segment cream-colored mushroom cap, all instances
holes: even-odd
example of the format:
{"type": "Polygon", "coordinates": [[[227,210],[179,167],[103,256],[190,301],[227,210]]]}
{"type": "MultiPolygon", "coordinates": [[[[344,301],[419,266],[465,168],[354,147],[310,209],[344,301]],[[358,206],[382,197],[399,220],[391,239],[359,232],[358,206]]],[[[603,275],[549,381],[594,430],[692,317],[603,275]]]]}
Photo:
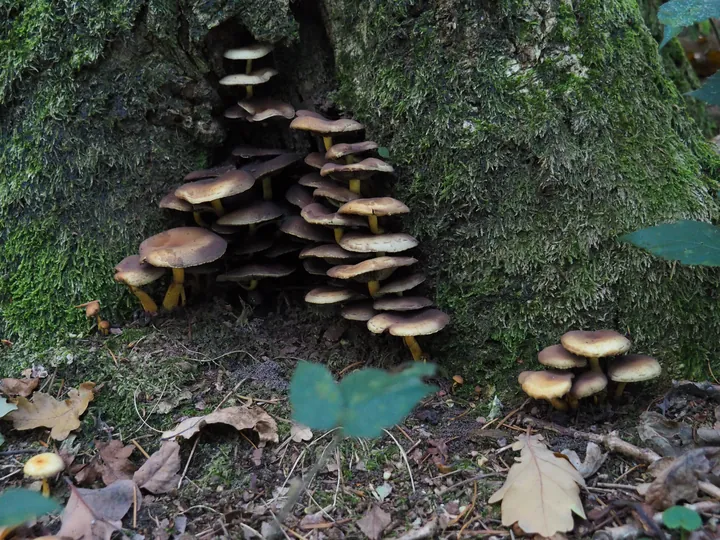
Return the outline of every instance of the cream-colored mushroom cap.
{"type": "Polygon", "coordinates": [[[361,297],[358,293],[350,289],[333,287],[325,286],[327,287],[318,287],[308,292],[305,297],[306,302],[314,304],[334,304],[361,297]]]}
{"type": "Polygon", "coordinates": [[[367,327],[370,332],[377,334],[383,333],[394,324],[400,323],[406,320],[406,317],[393,313],[381,313],[374,316],[367,321],[367,327]]]}
{"type": "Polygon", "coordinates": [[[179,198],[187,201],[193,204],[198,204],[221,199],[242,193],[252,188],[255,182],[255,178],[247,172],[240,170],[232,170],[214,178],[209,178],[185,184],[176,189],[174,194],[179,198]]]}
{"type": "Polygon", "coordinates": [[[613,330],[600,330],[596,331],[572,331],[568,332],[561,337],[561,342],[563,347],[570,352],[578,355],[593,358],[598,358],[618,355],[626,352],[630,349],[631,343],[626,337],[613,330]]]}
{"type": "Polygon", "coordinates": [[[355,120],[347,119],[329,120],[317,114],[307,115],[309,114],[301,114],[299,110],[296,118],[291,122],[290,127],[292,129],[308,131],[322,135],[328,135],[354,132],[363,130],[364,126],[355,120]]]}
{"type": "Polygon", "coordinates": [[[314,201],[311,191],[293,183],[286,192],[285,198],[289,203],[302,209],[306,206],[312,204],[314,201]]]}
{"type": "Polygon", "coordinates": [[[375,300],[373,306],[376,310],[383,311],[407,311],[416,310],[431,306],[433,305],[432,300],[424,297],[408,297],[388,297],[375,300]]]}
{"type": "Polygon", "coordinates": [[[549,371],[523,372],[525,373],[521,383],[523,391],[529,396],[536,399],[550,399],[559,398],[567,394],[571,390],[573,374],[568,372],[549,371]]]}
{"type": "Polygon", "coordinates": [[[442,330],[450,322],[450,317],[442,311],[435,309],[428,309],[401,322],[391,325],[389,331],[391,335],[400,336],[411,336],[428,335],[436,333],[442,330]]]}
{"type": "Polygon", "coordinates": [[[335,244],[322,244],[320,245],[315,245],[304,248],[299,255],[299,259],[312,258],[321,258],[328,262],[335,263],[343,261],[364,259],[366,257],[361,254],[350,252],[335,244]]]}
{"type": "Polygon", "coordinates": [[[638,382],[658,377],[661,373],[661,367],[658,361],[650,356],[633,354],[620,357],[613,360],[608,369],[608,374],[611,380],[618,382],[638,382]]]}
{"type": "Polygon", "coordinates": [[[264,157],[281,155],[287,152],[287,150],[272,148],[262,148],[245,145],[240,145],[233,148],[232,153],[233,156],[245,159],[256,157],[264,157]]]}
{"type": "Polygon", "coordinates": [[[588,359],[580,357],[569,352],[561,344],[556,344],[545,348],[538,353],[538,361],[543,365],[556,369],[568,369],[585,367],[588,359]]]}
{"type": "Polygon", "coordinates": [[[247,120],[254,122],[262,121],[275,117],[283,117],[287,119],[292,119],[295,115],[295,110],[290,104],[271,98],[254,98],[239,101],[238,106],[248,114],[247,120]]]}
{"type": "Polygon", "coordinates": [[[266,83],[274,76],[278,74],[278,71],[273,68],[266,67],[253,71],[248,74],[234,74],[226,76],[219,80],[219,84],[227,86],[241,85],[246,86],[251,86],[266,83]]]}
{"type": "Polygon", "coordinates": [[[218,276],[216,281],[223,282],[245,282],[253,280],[268,278],[277,278],[284,277],[293,273],[296,269],[292,266],[276,263],[254,263],[247,264],[218,276]]]}
{"type": "Polygon", "coordinates": [[[301,216],[289,216],[284,219],[280,226],[280,230],[285,233],[298,238],[315,242],[321,242],[328,243],[333,240],[332,232],[328,229],[320,226],[309,224],[301,216]]]}
{"type": "Polygon", "coordinates": [[[261,223],[277,219],[283,215],[283,210],[276,204],[271,201],[257,201],[246,207],[236,210],[221,217],[216,221],[219,225],[228,226],[242,226],[261,223]]]}
{"type": "Polygon", "coordinates": [[[328,149],[325,155],[326,159],[331,160],[336,160],[346,156],[370,151],[378,148],[378,144],[373,141],[362,141],[364,142],[348,143],[341,143],[333,145],[332,147],[328,149]]]}
{"type": "Polygon", "coordinates": [[[302,186],[313,188],[330,187],[334,187],[338,185],[331,180],[322,178],[318,173],[310,173],[303,176],[298,180],[298,184],[302,186]]]}
{"type": "Polygon", "coordinates": [[[204,169],[193,171],[187,174],[183,179],[185,182],[189,182],[206,178],[211,178],[219,176],[225,173],[237,168],[231,164],[227,164],[207,169],[204,169]]]}
{"type": "Polygon", "coordinates": [[[415,273],[404,277],[396,279],[381,286],[376,292],[376,296],[380,296],[395,293],[400,293],[414,288],[422,283],[426,280],[426,276],[422,273],[415,273]]]}
{"type": "Polygon", "coordinates": [[[367,221],[358,216],[344,215],[336,213],[319,203],[312,203],[302,208],[301,217],[306,221],[311,224],[334,227],[368,227],[367,221]]]}
{"type": "Polygon", "coordinates": [[[226,252],[227,242],[215,233],[199,227],[180,227],[165,231],[149,238],[142,242],[139,249],[140,262],[146,262],[156,267],[183,268],[197,266],[217,260],[226,252]]]}
{"type": "Polygon", "coordinates": [[[372,301],[364,301],[351,304],[344,306],[341,311],[341,316],[345,319],[350,320],[367,322],[378,313],[373,308],[372,301]]]}
{"type": "Polygon", "coordinates": [[[257,43],[245,46],[229,49],[224,52],[224,57],[233,60],[253,60],[261,58],[269,54],[273,50],[273,46],[269,44],[257,43]]]}
{"type": "Polygon", "coordinates": [[[348,233],[343,235],[339,242],[340,246],[349,251],[364,253],[371,253],[382,252],[395,253],[414,248],[418,245],[418,241],[410,235],[404,233],[370,234],[348,233]]]}
{"type": "Polygon", "coordinates": [[[312,152],[305,157],[304,162],[309,166],[318,169],[322,169],[323,166],[328,163],[328,162],[323,154],[318,152],[312,152]]]}
{"type": "Polygon", "coordinates": [[[132,255],[125,258],[113,268],[115,272],[114,280],[137,288],[155,281],[161,277],[166,271],[162,268],[157,268],[149,264],[140,262],[140,255],[132,255]]]}
{"type": "Polygon", "coordinates": [[[582,399],[598,393],[605,389],[608,383],[607,377],[602,372],[594,371],[588,371],[581,374],[574,380],[570,393],[575,399],[582,399]]]}
{"type": "Polygon", "coordinates": [[[361,179],[368,178],[374,174],[381,172],[384,173],[391,173],[395,170],[392,166],[381,160],[376,158],[367,158],[359,162],[348,164],[328,163],[323,166],[320,172],[321,176],[328,176],[328,175],[342,179],[349,179],[356,178],[361,179]]]}
{"type": "Polygon", "coordinates": [[[369,259],[353,265],[342,265],[331,268],[328,272],[329,277],[340,279],[351,279],[370,273],[386,270],[393,269],[404,266],[408,266],[416,263],[417,259],[410,257],[397,257],[383,256],[369,259]]]}
{"type": "Polygon", "coordinates": [[[25,464],[23,470],[24,474],[29,477],[39,479],[45,479],[56,475],[64,470],[65,464],[63,460],[58,454],[52,453],[42,453],[30,458],[25,464]]]}
{"type": "Polygon", "coordinates": [[[159,203],[159,208],[165,209],[169,209],[184,212],[193,212],[193,206],[188,202],[184,200],[179,198],[172,192],[162,198],[159,203]]]}
{"type": "Polygon", "coordinates": [[[285,153],[266,161],[247,165],[243,167],[243,170],[248,172],[258,179],[268,175],[274,175],[297,162],[301,159],[301,155],[294,153],[285,153]]]}
{"type": "Polygon", "coordinates": [[[405,204],[398,200],[390,197],[378,197],[374,198],[362,198],[351,201],[345,204],[338,209],[338,213],[360,215],[367,216],[371,215],[380,216],[386,216],[409,213],[409,209],[405,204]]]}

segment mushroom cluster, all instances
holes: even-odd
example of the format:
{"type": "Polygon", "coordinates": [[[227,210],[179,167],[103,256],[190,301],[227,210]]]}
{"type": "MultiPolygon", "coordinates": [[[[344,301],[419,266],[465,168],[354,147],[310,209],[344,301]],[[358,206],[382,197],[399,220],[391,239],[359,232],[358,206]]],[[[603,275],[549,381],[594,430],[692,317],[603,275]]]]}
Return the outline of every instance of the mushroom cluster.
{"type": "Polygon", "coordinates": [[[532,398],[548,400],[558,410],[576,409],[581,399],[597,395],[605,390],[608,384],[608,378],[617,384],[615,392],[615,397],[620,397],[627,383],[648,380],[659,376],[662,370],[657,359],[644,355],[627,354],[632,343],[623,335],[611,330],[599,330],[597,331],[570,331],[561,336],[561,343],[547,347],[538,353],[538,362],[550,369],[545,371],[523,371],[517,379],[523,390],[532,398]],[[603,371],[600,358],[612,358],[607,365],[607,374],[603,371]],[[584,370],[589,365],[590,369],[584,370]]]}

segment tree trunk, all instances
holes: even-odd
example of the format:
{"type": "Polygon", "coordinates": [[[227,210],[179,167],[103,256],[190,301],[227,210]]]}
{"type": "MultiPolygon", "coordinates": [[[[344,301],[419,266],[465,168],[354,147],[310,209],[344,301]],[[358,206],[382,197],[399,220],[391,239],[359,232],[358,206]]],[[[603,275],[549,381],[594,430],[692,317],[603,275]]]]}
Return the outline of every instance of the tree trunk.
{"type": "Polygon", "coordinates": [[[310,149],[310,140],[278,128],[229,127],[220,117],[233,96],[216,84],[228,67],[222,60],[223,49],[255,39],[277,43],[273,61],[283,75],[267,91],[300,107],[346,113],[366,124],[369,137],[387,148],[398,173],[393,191],[413,209],[407,226],[421,241],[422,257],[437,304],[453,316],[452,326],[434,342],[433,356],[453,369],[483,377],[515,373],[517,362],[534,366],[534,352],[572,328],[614,328],[630,334],[638,351],[658,354],[663,362],[697,366],[718,352],[720,313],[716,296],[717,272],[669,265],[617,242],[618,235],[659,222],[682,218],[710,219],[716,215],[717,159],[686,111],[683,98],[666,75],[655,42],[635,1],[625,0],[502,0],[497,2],[336,0],[242,0],[207,3],[127,0],[108,9],[100,0],[83,1],[82,8],[48,8],[46,2],[32,0],[11,13],[0,34],[10,53],[0,58],[0,231],[0,304],[6,328],[27,338],[76,328],[81,316],[68,306],[99,297],[105,306],[116,306],[127,294],[112,283],[110,268],[149,235],[171,225],[175,218],[158,211],[156,202],[190,170],[223,158],[236,141],[283,142],[300,150],[310,149]]]}

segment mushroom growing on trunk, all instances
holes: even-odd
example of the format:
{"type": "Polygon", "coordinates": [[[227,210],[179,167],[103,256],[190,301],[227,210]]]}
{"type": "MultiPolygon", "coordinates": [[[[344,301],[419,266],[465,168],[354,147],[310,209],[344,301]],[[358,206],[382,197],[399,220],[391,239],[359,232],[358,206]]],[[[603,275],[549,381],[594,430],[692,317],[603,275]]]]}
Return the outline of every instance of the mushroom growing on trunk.
{"type": "Polygon", "coordinates": [[[337,279],[353,279],[364,282],[367,282],[368,290],[371,296],[375,296],[380,285],[380,281],[387,278],[398,268],[415,264],[417,259],[410,257],[394,257],[384,256],[369,259],[353,265],[342,265],[336,266],[328,270],[328,276],[337,279]]]}
{"type": "Polygon", "coordinates": [[[549,371],[525,371],[520,373],[518,381],[521,385],[524,392],[529,396],[535,399],[543,399],[548,401],[555,409],[562,410],[567,410],[568,406],[561,398],[567,394],[571,389],[572,385],[573,374],[569,372],[549,371]]]}
{"type": "Polygon", "coordinates": [[[593,370],[598,372],[602,371],[599,362],[599,358],[604,357],[614,356],[625,353],[630,349],[631,343],[626,337],[612,330],[600,330],[596,331],[572,331],[568,332],[561,337],[561,344],[568,351],[577,355],[589,358],[593,370]]]}
{"type": "Polygon", "coordinates": [[[213,178],[208,178],[184,184],[176,189],[174,193],[177,197],[194,205],[209,202],[218,216],[224,215],[225,211],[220,199],[244,193],[255,185],[255,178],[248,172],[235,169],[213,178]]]}
{"type": "Polygon", "coordinates": [[[595,396],[606,388],[608,382],[607,377],[601,372],[592,370],[580,374],[574,381],[568,399],[571,408],[577,409],[579,400],[591,396],[595,396]]]}
{"type": "Polygon", "coordinates": [[[338,209],[338,213],[345,214],[361,215],[367,217],[371,232],[376,235],[381,233],[378,222],[378,217],[409,213],[409,209],[405,204],[398,200],[390,197],[378,197],[376,198],[366,198],[356,199],[346,203],[338,209]]]}
{"type": "Polygon", "coordinates": [[[319,114],[312,111],[304,110],[298,110],[296,118],[290,123],[290,128],[303,131],[308,131],[316,134],[322,136],[324,145],[326,152],[333,144],[332,137],[339,134],[359,132],[363,130],[364,126],[355,120],[347,119],[330,120],[319,114]]]}
{"type": "Polygon", "coordinates": [[[615,393],[616,398],[621,396],[627,383],[632,382],[639,382],[659,377],[661,373],[661,367],[658,361],[654,358],[644,355],[633,354],[620,357],[613,360],[610,365],[608,371],[609,378],[618,384],[615,393]]]}
{"type": "Polygon", "coordinates": [[[155,281],[161,277],[166,271],[162,268],[157,268],[149,264],[141,262],[139,255],[132,255],[127,257],[117,264],[114,269],[115,273],[114,277],[115,281],[126,284],[130,291],[137,297],[146,313],[153,314],[157,313],[157,306],[154,301],[141,287],[155,281]]]}

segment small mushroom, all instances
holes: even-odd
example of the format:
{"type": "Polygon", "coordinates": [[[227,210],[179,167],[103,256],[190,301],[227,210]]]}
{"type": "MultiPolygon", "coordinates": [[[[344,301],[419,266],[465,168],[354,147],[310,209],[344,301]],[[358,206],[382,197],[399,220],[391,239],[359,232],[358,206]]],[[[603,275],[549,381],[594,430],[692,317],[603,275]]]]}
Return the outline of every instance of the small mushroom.
{"type": "Polygon", "coordinates": [[[355,279],[367,282],[370,295],[374,297],[380,285],[379,281],[388,277],[398,268],[415,264],[417,259],[410,257],[394,257],[384,256],[369,259],[353,265],[341,265],[331,268],[328,272],[328,276],[337,279],[355,279]]]}
{"type": "Polygon", "coordinates": [[[192,171],[186,175],[183,179],[184,182],[191,182],[197,180],[217,177],[236,168],[233,164],[225,164],[210,168],[192,171]]]}
{"type": "Polygon", "coordinates": [[[291,242],[279,242],[262,254],[265,258],[277,258],[287,254],[292,253],[296,251],[300,251],[304,246],[303,244],[291,242]]]}
{"type": "Polygon", "coordinates": [[[238,101],[238,105],[246,114],[245,120],[252,122],[260,122],[275,117],[282,117],[288,119],[292,119],[295,115],[295,110],[291,105],[276,99],[268,98],[256,98],[238,101]]]}
{"type": "Polygon", "coordinates": [[[563,347],[571,353],[589,358],[591,366],[594,371],[602,371],[599,362],[599,358],[619,355],[623,354],[629,350],[631,343],[626,337],[613,330],[599,330],[597,331],[572,331],[568,332],[561,337],[561,343],[563,347]]]}
{"type": "Polygon", "coordinates": [[[396,279],[381,286],[376,293],[376,297],[394,293],[401,295],[406,291],[414,288],[421,284],[426,280],[426,276],[422,273],[418,272],[407,276],[396,279]]]}
{"type": "Polygon", "coordinates": [[[306,206],[315,203],[311,191],[297,184],[292,184],[285,194],[285,198],[289,203],[302,209],[306,206]]]}
{"type": "Polygon", "coordinates": [[[270,160],[246,166],[242,169],[253,175],[255,179],[262,180],[263,192],[263,198],[270,201],[273,197],[272,184],[271,179],[283,170],[301,160],[301,154],[289,153],[284,153],[270,160]]]}
{"type": "Polygon", "coordinates": [[[364,198],[356,199],[345,204],[338,209],[338,213],[360,215],[367,216],[371,232],[376,235],[381,233],[378,222],[378,217],[409,213],[409,209],[405,204],[398,200],[390,197],[379,197],[375,198],[364,198]]]}
{"type": "Polygon", "coordinates": [[[616,358],[611,363],[608,369],[608,375],[611,380],[618,383],[615,393],[615,397],[619,398],[622,394],[627,383],[630,382],[639,382],[659,377],[661,373],[661,367],[658,361],[654,358],[644,355],[633,354],[616,358]]]}
{"type": "Polygon", "coordinates": [[[146,313],[153,314],[157,312],[157,306],[154,301],[141,287],[157,280],[165,273],[164,269],[155,267],[149,264],[140,262],[140,255],[132,255],[127,257],[117,264],[114,269],[115,273],[114,277],[115,281],[126,284],[133,295],[137,297],[146,313]]]}
{"type": "Polygon", "coordinates": [[[101,333],[101,334],[106,336],[109,335],[110,330],[111,326],[108,320],[100,320],[98,324],[98,328],[101,333]]]}
{"type": "Polygon", "coordinates": [[[324,165],[328,163],[328,161],[322,153],[318,152],[312,152],[305,157],[304,162],[309,166],[320,170],[324,165]]]}
{"type": "Polygon", "coordinates": [[[336,144],[327,150],[325,156],[327,160],[338,160],[345,157],[348,163],[352,163],[355,155],[369,152],[378,148],[378,144],[373,141],[362,141],[364,142],[348,143],[344,143],[336,144]]]}
{"type": "Polygon", "coordinates": [[[35,479],[42,479],[42,495],[46,497],[50,496],[50,487],[48,479],[58,474],[64,470],[65,464],[62,458],[56,453],[49,452],[39,454],[32,457],[25,463],[23,470],[25,476],[35,479]]]}
{"type": "Polygon", "coordinates": [[[251,263],[230,271],[217,277],[217,282],[237,282],[245,289],[251,291],[256,289],[260,279],[285,277],[295,271],[294,267],[278,263],[251,263]]]}
{"type": "Polygon", "coordinates": [[[452,377],[453,383],[451,390],[453,390],[458,386],[464,384],[464,378],[459,375],[455,375],[452,377]]]}
{"type": "Polygon", "coordinates": [[[608,381],[606,376],[601,372],[592,370],[580,374],[574,381],[568,399],[571,408],[577,409],[579,400],[591,396],[595,395],[601,392],[606,388],[608,381]]]}
{"type": "Polygon", "coordinates": [[[337,134],[342,134],[362,131],[365,127],[355,120],[347,119],[330,120],[319,114],[311,111],[299,110],[296,117],[291,123],[289,128],[293,129],[307,131],[317,134],[323,137],[324,146],[326,151],[332,146],[332,137],[337,134]]]}
{"type": "Polygon", "coordinates": [[[325,197],[333,206],[340,207],[345,203],[359,198],[359,195],[344,187],[334,182],[330,182],[327,184],[319,187],[314,190],[313,195],[315,197],[325,197]]]}
{"type": "Polygon", "coordinates": [[[246,73],[251,73],[252,69],[252,61],[266,56],[273,50],[273,46],[269,44],[256,43],[245,46],[229,49],[224,52],[224,57],[231,60],[246,60],[246,73]]]}
{"type": "Polygon", "coordinates": [[[367,158],[359,162],[347,164],[328,163],[323,166],[320,172],[321,176],[330,176],[335,179],[348,181],[350,190],[358,195],[361,191],[361,180],[368,179],[373,175],[380,172],[385,173],[391,173],[395,170],[392,166],[381,160],[376,158],[367,158]]]}
{"type": "Polygon", "coordinates": [[[288,152],[287,150],[274,148],[265,148],[255,147],[248,145],[238,145],[232,149],[232,156],[241,158],[242,159],[246,159],[266,157],[274,157],[288,152]]]}
{"type": "Polygon", "coordinates": [[[424,297],[386,297],[375,300],[373,305],[374,309],[381,311],[411,311],[425,308],[433,305],[432,300],[424,297]]]}
{"type": "Polygon", "coordinates": [[[201,214],[202,207],[195,207],[188,202],[176,196],[173,189],[173,192],[167,194],[161,199],[158,206],[162,209],[168,209],[187,213],[192,212],[196,225],[203,227],[208,227],[207,223],[202,219],[201,214]]]}
{"type": "Polygon", "coordinates": [[[78,305],[74,307],[80,309],[84,308],[85,310],[86,318],[91,319],[96,318],[98,325],[102,319],[99,314],[100,312],[100,303],[97,299],[93,301],[88,302],[78,305]]]}
{"type": "Polygon", "coordinates": [[[372,301],[365,301],[361,302],[358,302],[344,306],[341,311],[341,316],[345,319],[349,320],[366,322],[373,318],[378,312],[374,310],[372,301]]]}
{"type": "Polygon", "coordinates": [[[333,237],[326,228],[309,224],[301,216],[289,216],[283,220],[279,228],[283,232],[294,237],[315,242],[323,242],[325,243],[332,242],[333,237]]]}
{"type": "Polygon", "coordinates": [[[216,223],[222,226],[230,226],[235,227],[248,226],[250,234],[254,233],[259,225],[275,220],[283,216],[283,210],[276,204],[270,201],[262,200],[245,207],[231,212],[219,218],[216,223]]]}
{"type": "Polygon", "coordinates": [[[538,359],[539,363],[553,369],[565,369],[582,368],[587,365],[587,359],[580,357],[569,352],[561,345],[557,344],[545,348],[538,353],[538,359]]]}
{"type": "Polygon", "coordinates": [[[316,288],[308,292],[305,297],[305,302],[313,304],[332,304],[339,303],[354,299],[360,298],[363,296],[351,289],[328,286],[316,288]]]}
{"type": "Polygon", "coordinates": [[[299,259],[316,258],[321,258],[325,261],[332,264],[342,264],[349,261],[358,261],[368,257],[363,254],[354,253],[344,249],[336,244],[319,244],[305,247],[299,255],[299,259]]]}
{"type": "Polygon", "coordinates": [[[298,180],[298,185],[316,189],[319,188],[332,188],[337,186],[337,183],[329,179],[322,178],[319,173],[312,172],[304,175],[298,180]]]}
{"type": "Polygon", "coordinates": [[[402,322],[407,318],[397,313],[385,312],[376,315],[367,321],[367,327],[370,332],[377,334],[383,333],[394,324],[402,322]]]}
{"type": "Polygon", "coordinates": [[[203,179],[187,183],[176,189],[174,193],[177,197],[194,205],[209,202],[212,206],[218,216],[222,216],[225,212],[221,202],[221,199],[242,193],[252,188],[255,182],[255,178],[250,174],[242,170],[235,169],[216,177],[203,179]]]}
{"type": "Polygon", "coordinates": [[[518,380],[526,394],[535,399],[543,399],[548,401],[555,409],[565,411],[569,406],[560,398],[565,395],[571,390],[573,374],[569,372],[549,371],[524,371],[519,375],[518,380]]]}
{"type": "Polygon", "coordinates": [[[434,334],[442,330],[450,321],[450,317],[442,311],[435,309],[428,309],[418,314],[406,319],[391,325],[388,330],[391,335],[403,337],[412,355],[414,360],[418,361],[425,358],[420,346],[415,338],[417,336],[434,334]]]}
{"type": "Polygon", "coordinates": [[[333,228],[334,235],[336,242],[340,242],[343,237],[345,227],[366,227],[369,225],[363,220],[355,216],[345,215],[336,213],[319,203],[312,203],[302,208],[301,217],[310,224],[331,227],[333,228]]]}
{"type": "Polygon", "coordinates": [[[410,235],[403,233],[369,234],[348,233],[339,240],[339,245],[348,251],[364,253],[385,253],[383,252],[395,253],[405,251],[413,248],[418,245],[418,241],[410,235]]]}
{"type": "Polygon", "coordinates": [[[226,86],[236,86],[240,85],[245,86],[246,92],[246,97],[249,98],[253,96],[253,86],[268,82],[271,78],[278,74],[278,71],[270,67],[266,67],[244,74],[234,74],[226,76],[219,80],[219,84],[226,86]]]}
{"type": "Polygon", "coordinates": [[[327,272],[331,266],[322,260],[313,258],[303,260],[303,267],[308,274],[320,276],[327,277],[327,272]]]}

